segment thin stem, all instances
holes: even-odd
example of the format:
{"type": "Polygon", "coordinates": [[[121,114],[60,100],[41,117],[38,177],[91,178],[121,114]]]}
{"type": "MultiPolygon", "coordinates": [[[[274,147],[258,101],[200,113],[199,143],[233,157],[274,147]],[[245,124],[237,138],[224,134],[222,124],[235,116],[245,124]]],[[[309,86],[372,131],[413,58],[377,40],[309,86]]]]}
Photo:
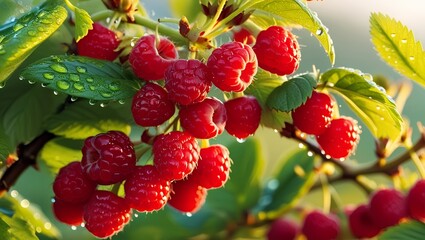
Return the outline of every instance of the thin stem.
{"type": "Polygon", "coordinates": [[[147,17],[141,16],[139,15],[135,15],[135,23],[143,26],[154,31],[158,30],[158,31],[161,35],[165,35],[169,37],[175,42],[182,45],[187,45],[188,43],[188,39],[184,38],[179,32],[178,30],[164,25],[147,17]]]}
{"type": "Polygon", "coordinates": [[[64,1],[67,6],[71,11],[75,12],[76,7],[68,0],[64,0],[64,1]]]}
{"type": "Polygon", "coordinates": [[[214,26],[216,26],[216,24],[220,16],[225,5],[227,1],[225,0],[219,0],[219,4],[216,12],[214,16],[207,26],[206,26],[204,31],[206,36],[207,35],[210,33],[210,31],[214,29],[214,26]]]}
{"type": "Polygon", "coordinates": [[[330,213],[331,205],[331,193],[329,187],[329,183],[328,183],[326,175],[322,173],[320,173],[319,176],[321,181],[323,196],[323,210],[326,214],[330,213]]]}
{"type": "Polygon", "coordinates": [[[412,151],[411,145],[410,147],[409,144],[406,144],[406,147],[410,156],[422,179],[425,179],[425,169],[421,161],[415,151],[412,151]]]}

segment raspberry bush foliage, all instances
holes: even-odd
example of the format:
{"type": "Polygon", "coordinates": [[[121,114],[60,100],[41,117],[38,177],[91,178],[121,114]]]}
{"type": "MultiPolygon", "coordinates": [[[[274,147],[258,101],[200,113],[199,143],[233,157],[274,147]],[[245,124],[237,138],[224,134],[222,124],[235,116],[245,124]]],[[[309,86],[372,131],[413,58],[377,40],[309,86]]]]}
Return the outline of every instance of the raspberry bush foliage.
{"type": "MultiPolygon", "coordinates": [[[[399,21],[381,13],[370,15],[370,37],[377,53],[391,67],[409,80],[397,83],[349,67],[334,67],[336,56],[330,32],[305,0],[191,0],[166,2],[176,18],[150,16],[153,9],[146,9],[142,0],[46,0],[22,2],[6,0],[0,19],[0,121],[0,239],[207,239],[421,239],[425,234],[425,167],[422,159],[425,146],[425,131],[421,123],[410,123],[403,113],[403,105],[410,93],[410,81],[425,86],[425,52],[411,31],[399,21]],[[51,200],[39,207],[25,198],[25,191],[18,192],[13,186],[28,168],[34,168],[52,180],[43,187],[51,200]],[[330,68],[303,72],[298,69],[304,57],[303,46],[294,29],[310,32],[324,50],[322,61],[328,61],[330,68]],[[281,140],[281,149],[289,142],[298,146],[296,150],[267,158],[262,135],[257,133],[268,129],[281,140]],[[356,158],[357,146],[366,132],[372,137],[376,147],[365,162],[356,158]],[[361,192],[360,203],[345,202],[335,186],[341,183],[361,192]],[[340,111],[341,105],[348,106],[349,111],[340,111]],[[274,171],[264,172],[267,163],[274,171]]],[[[25,185],[39,184],[36,178],[25,185]]]]}

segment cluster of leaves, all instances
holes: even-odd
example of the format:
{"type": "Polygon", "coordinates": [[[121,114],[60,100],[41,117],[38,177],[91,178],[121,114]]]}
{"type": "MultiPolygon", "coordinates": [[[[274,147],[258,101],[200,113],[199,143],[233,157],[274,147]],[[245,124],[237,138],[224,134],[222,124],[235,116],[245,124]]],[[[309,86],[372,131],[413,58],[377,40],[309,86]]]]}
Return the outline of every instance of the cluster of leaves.
{"type": "MultiPolygon", "coordinates": [[[[54,174],[67,163],[81,158],[80,149],[85,138],[111,129],[120,130],[128,134],[137,134],[129,109],[129,104],[140,83],[123,65],[65,54],[63,35],[67,37],[65,44],[71,44],[73,38],[78,39],[85,35],[90,27],[91,19],[85,10],[74,7],[69,1],[49,0],[21,15],[15,14],[16,5],[11,4],[10,19],[3,20],[0,30],[0,86],[0,161],[14,155],[19,144],[29,142],[45,130],[57,136],[42,147],[37,158],[54,174]],[[75,26],[71,28],[66,21],[68,14],[67,5],[75,16],[75,26]],[[37,47],[50,51],[36,51],[37,47]]],[[[230,179],[225,188],[211,191],[206,204],[198,213],[190,217],[179,214],[168,208],[142,217],[144,224],[132,224],[121,235],[128,239],[155,234],[162,239],[180,239],[203,234],[213,237],[225,237],[231,234],[242,236],[264,235],[264,224],[288,212],[307,194],[317,180],[316,168],[322,162],[306,149],[301,149],[278,160],[283,165],[267,180],[262,175],[262,166],[265,159],[259,139],[251,138],[242,144],[227,140],[233,163],[230,179]],[[165,225],[169,231],[162,231],[165,225]]],[[[263,108],[262,126],[280,130],[287,122],[291,122],[290,111],[301,105],[316,87],[341,96],[364,123],[375,138],[397,140],[403,132],[404,122],[394,102],[383,89],[374,83],[370,76],[354,69],[344,68],[333,68],[321,74],[308,73],[287,77],[282,77],[259,70],[254,82],[244,93],[256,96],[263,108]]],[[[396,70],[420,84],[425,85],[424,51],[408,29],[400,23],[383,14],[374,14],[370,17],[372,41],[381,57],[396,70]]],[[[291,27],[301,27],[311,32],[318,40],[328,55],[331,65],[335,60],[334,48],[329,33],[316,14],[308,8],[304,0],[261,0],[239,1],[229,1],[240,6],[234,13],[251,12],[248,23],[262,29],[275,24],[291,27]]],[[[36,232],[54,238],[60,237],[58,231],[35,209],[23,208],[22,201],[7,195],[0,203],[0,239],[37,239],[36,232]],[[39,218],[30,218],[30,214],[38,214],[39,218]]],[[[171,1],[171,7],[178,16],[186,16],[193,25],[201,14],[198,0],[181,1],[171,1]]],[[[166,35],[180,44],[188,44],[175,30],[155,24],[146,16],[135,16],[136,23],[166,35]]],[[[424,234],[419,222],[400,224],[396,230],[390,230],[383,235],[382,239],[390,239],[406,232],[420,236],[424,234]]]]}

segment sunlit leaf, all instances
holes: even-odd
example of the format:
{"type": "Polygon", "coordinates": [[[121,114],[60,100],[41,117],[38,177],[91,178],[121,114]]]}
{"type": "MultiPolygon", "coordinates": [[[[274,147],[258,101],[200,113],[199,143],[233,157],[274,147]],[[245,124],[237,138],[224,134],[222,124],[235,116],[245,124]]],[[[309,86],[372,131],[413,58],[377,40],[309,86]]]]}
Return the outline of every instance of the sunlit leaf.
{"type": "Polygon", "coordinates": [[[411,30],[409,29],[400,22],[386,15],[378,13],[373,13],[370,18],[370,32],[372,37],[372,41],[376,50],[383,60],[397,71],[407,77],[417,82],[423,86],[425,86],[425,53],[420,42],[416,40],[411,30]]]}
{"type": "Polygon", "coordinates": [[[169,5],[172,12],[175,17],[180,18],[184,16],[190,21],[194,21],[196,17],[201,11],[201,5],[199,4],[199,0],[167,0],[169,1],[169,5]]]}
{"type": "Polygon", "coordinates": [[[0,28],[0,84],[6,80],[35,49],[58,29],[67,17],[67,10],[62,6],[60,1],[55,0],[51,0],[46,2],[42,5],[29,12],[13,22],[8,24],[8,27],[4,29],[0,28]]]}
{"type": "Polygon", "coordinates": [[[125,99],[132,98],[135,93],[139,88],[139,81],[131,76],[123,66],[109,61],[95,59],[79,56],[63,55],[65,56],[53,56],[42,59],[32,64],[25,69],[22,74],[23,78],[41,83],[46,87],[56,91],[65,93],[72,96],[85,98],[93,100],[106,101],[117,101],[125,99]]]}
{"type": "Polygon", "coordinates": [[[258,18],[260,24],[266,22],[268,26],[276,24],[276,22],[283,22],[287,25],[298,25],[310,31],[319,41],[328,55],[332,65],[335,60],[335,55],[333,43],[327,29],[318,17],[316,13],[309,9],[303,1],[297,0],[261,0],[252,7],[254,11],[252,20],[256,23],[258,18]]]}
{"type": "Polygon", "coordinates": [[[93,25],[92,27],[93,22],[90,16],[84,9],[77,8],[76,7],[74,12],[75,14],[75,38],[77,42],[82,38],[87,35],[87,34],[89,30],[93,29],[93,25]]]}
{"type": "Polygon", "coordinates": [[[369,129],[374,136],[378,138],[389,138],[393,140],[397,138],[402,131],[403,125],[403,120],[399,112],[397,112],[395,104],[391,97],[386,94],[385,90],[374,83],[371,76],[360,72],[358,70],[343,68],[336,68],[326,72],[322,75],[320,80],[328,89],[341,95],[355,113],[359,116],[369,129]]]}
{"type": "Polygon", "coordinates": [[[380,235],[378,237],[379,240],[383,240],[404,239],[422,239],[425,234],[425,224],[421,222],[415,221],[411,220],[413,221],[406,222],[389,228],[380,235]]]}
{"type": "Polygon", "coordinates": [[[313,90],[317,83],[313,76],[310,74],[302,74],[294,77],[285,82],[280,86],[276,87],[270,94],[267,99],[266,103],[269,108],[281,111],[287,112],[291,111],[296,108],[303,104],[311,95],[313,90]]]}

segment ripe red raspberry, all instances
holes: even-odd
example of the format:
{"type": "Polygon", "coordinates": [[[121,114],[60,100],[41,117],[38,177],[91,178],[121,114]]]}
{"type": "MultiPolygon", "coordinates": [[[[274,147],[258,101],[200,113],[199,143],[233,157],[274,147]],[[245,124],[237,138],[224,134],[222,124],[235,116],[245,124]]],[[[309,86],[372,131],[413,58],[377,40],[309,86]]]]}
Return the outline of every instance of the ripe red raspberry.
{"type": "Polygon", "coordinates": [[[164,73],[167,67],[177,58],[178,54],[174,45],[171,41],[163,37],[159,37],[159,42],[156,42],[156,35],[147,35],[142,37],[141,37],[133,48],[129,56],[129,62],[132,68],[134,73],[140,78],[146,80],[158,80],[164,78],[164,73]]]}
{"type": "Polygon", "coordinates": [[[170,194],[170,181],[162,179],[159,172],[154,166],[150,165],[146,165],[144,166],[138,166],[133,172],[127,179],[124,186],[125,192],[125,198],[130,207],[135,209],[140,212],[149,212],[161,209],[167,202],[170,194]]]}
{"type": "Polygon", "coordinates": [[[292,112],[293,125],[303,132],[309,134],[318,135],[324,132],[326,128],[330,123],[332,119],[333,107],[334,103],[330,96],[324,93],[313,91],[311,96],[304,104],[297,108],[292,112]]]}
{"type": "Polygon", "coordinates": [[[228,179],[230,170],[231,160],[229,156],[229,151],[224,145],[217,144],[206,148],[202,148],[200,152],[200,158],[197,166],[194,170],[190,176],[191,180],[198,183],[201,186],[207,189],[215,188],[219,188],[223,186],[228,179]]]}
{"type": "Polygon", "coordinates": [[[247,29],[243,28],[242,28],[238,31],[234,31],[233,33],[233,37],[234,41],[240,42],[245,44],[250,45],[254,43],[255,42],[255,38],[247,29]]]}
{"type": "Polygon", "coordinates": [[[81,165],[82,163],[83,170],[90,179],[100,184],[108,185],[120,182],[126,179],[129,174],[133,171],[136,164],[136,157],[132,142],[131,141],[128,136],[121,132],[117,131],[109,131],[109,132],[90,137],[85,140],[82,150],[83,155],[81,165]]]}
{"type": "Polygon", "coordinates": [[[337,119],[333,119],[326,129],[320,134],[316,135],[316,139],[321,148],[323,149],[326,154],[333,158],[344,158],[351,154],[354,150],[356,146],[360,136],[360,130],[357,125],[357,121],[349,117],[341,117],[337,119]]]}
{"type": "Polygon", "coordinates": [[[410,190],[407,196],[407,206],[409,214],[410,217],[417,220],[425,223],[425,180],[419,180],[410,190]]]}
{"type": "Polygon", "coordinates": [[[55,179],[53,185],[53,190],[56,196],[56,198],[66,202],[73,203],[82,203],[88,201],[94,191],[95,191],[97,184],[85,176],[82,169],[81,163],[76,161],[68,164],[60,169],[58,174],[55,179]]]}
{"type": "Polygon", "coordinates": [[[263,69],[279,75],[286,75],[291,74],[298,69],[301,56],[300,49],[296,37],[289,31],[280,26],[272,26],[267,29],[260,32],[257,37],[256,42],[253,49],[257,56],[259,66],[263,69]]]}
{"type": "Polygon", "coordinates": [[[375,192],[371,197],[369,203],[369,210],[370,216],[375,225],[381,228],[385,228],[396,225],[404,218],[407,217],[406,200],[402,193],[394,189],[382,189],[375,192]]]}
{"type": "Polygon", "coordinates": [[[128,223],[131,218],[131,209],[124,199],[109,191],[97,190],[87,204],[86,204],[83,217],[85,221],[85,226],[90,233],[99,238],[106,238],[111,236],[122,230],[124,226],[128,223]]]}
{"type": "Polygon", "coordinates": [[[59,221],[68,225],[73,226],[77,226],[82,224],[83,222],[83,215],[85,204],[86,203],[71,203],[63,201],[59,199],[55,199],[55,200],[52,205],[54,215],[58,221],[59,221]]]}
{"type": "Polygon", "coordinates": [[[195,138],[186,132],[174,131],[157,136],[154,141],[152,150],[154,157],[153,161],[155,166],[158,170],[163,178],[170,181],[182,179],[192,172],[196,166],[199,158],[200,150],[199,146],[195,138]]]}
{"type": "Polygon", "coordinates": [[[255,53],[250,46],[239,42],[230,42],[224,44],[212,52],[208,59],[207,65],[211,75],[211,80],[215,86],[224,91],[242,92],[251,84],[257,71],[257,65],[258,65],[255,53]]]}
{"type": "Polygon", "coordinates": [[[184,213],[194,213],[200,209],[205,202],[207,194],[207,190],[199,185],[194,181],[192,181],[189,176],[187,179],[173,182],[172,185],[172,192],[168,201],[168,204],[177,210],[184,213]]]}
{"type": "Polygon", "coordinates": [[[119,52],[115,51],[119,45],[120,41],[115,33],[107,28],[103,26],[99,23],[93,23],[93,29],[88,31],[88,34],[77,42],[77,49],[78,55],[85,56],[93,58],[107,60],[112,61],[119,56],[119,52]]]}
{"type": "Polygon", "coordinates": [[[308,240],[331,240],[336,239],[340,233],[340,223],[337,217],[331,214],[327,215],[321,212],[317,211],[312,211],[305,217],[304,222],[302,228],[302,232],[308,240]]]}
{"type": "Polygon", "coordinates": [[[294,240],[297,235],[299,232],[299,227],[292,221],[284,219],[276,219],[270,226],[270,227],[267,232],[267,240],[294,240]]]}
{"type": "Polygon", "coordinates": [[[261,118],[261,113],[262,109],[256,98],[252,96],[245,96],[233,99],[232,99],[224,103],[226,110],[227,115],[227,119],[225,128],[228,133],[240,139],[244,139],[253,134],[257,129],[259,125],[261,118]]]}
{"type": "Polygon", "coordinates": [[[207,139],[215,137],[223,132],[227,119],[226,110],[223,103],[219,100],[215,98],[206,98],[204,101],[185,106],[182,107],[179,112],[180,122],[183,128],[196,138],[207,139]]]}
{"type": "Polygon", "coordinates": [[[369,209],[367,205],[360,205],[354,209],[355,210],[351,212],[348,217],[349,227],[353,236],[363,239],[364,238],[372,238],[377,235],[378,235],[381,230],[381,228],[375,225],[373,221],[372,221],[369,213],[369,209]]]}
{"type": "Polygon", "coordinates": [[[175,60],[165,71],[165,87],[169,94],[169,98],[173,101],[182,105],[186,105],[191,104],[196,102],[200,102],[204,100],[210,90],[212,84],[209,77],[207,66],[198,60],[193,59],[187,60],[175,60]]]}
{"type": "Polygon", "coordinates": [[[174,103],[168,99],[168,95],[165,89],[158,85],[154,83],[150,83],[148,82],[133,96],[131,109],[133,118],[137,124],[145,127],[152,126],[156,126],[160,125],[173,116],[175,109],[174,103]]]}

